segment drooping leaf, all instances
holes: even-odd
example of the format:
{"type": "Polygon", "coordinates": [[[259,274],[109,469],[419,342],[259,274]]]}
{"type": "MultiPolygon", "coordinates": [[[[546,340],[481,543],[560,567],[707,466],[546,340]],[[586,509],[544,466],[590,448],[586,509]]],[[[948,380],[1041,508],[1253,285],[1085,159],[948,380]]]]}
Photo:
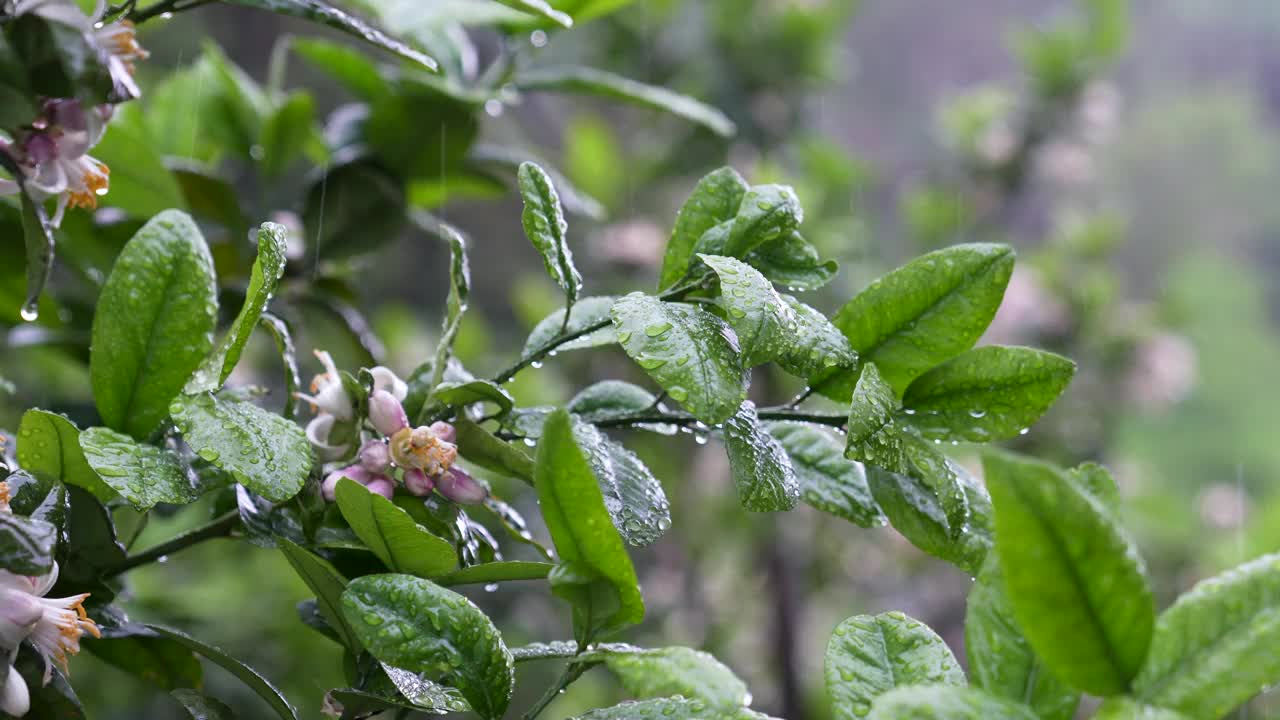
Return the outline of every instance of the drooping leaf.
{"type": "Polygon", "coordinates": [[[857,365],[858,356],[842,333],[820,312],[789,295],[781,295],[782,300],[789,308],[796,324],[788,347],[777,360],[779,366],[791,374],[806,379],[818,379],[822,373],[838,369],[853,368],[857,365]]]}
{"type": "Polygon", "coordinates": [[[811,506],[842,518],[863,527],[877,527],[885,524],[887,520],[872,496],[863,465],[845,458],[841,441],[826,430],[803,423],[786,422],[768,424],[767,431],[779,441],[789,457],[799,485],[801,499],[811,506]]]}
{"type": "Polygon", "coordinates": [[[1131,542],[1098,501],[1081,490],[1052,466],[1002,453],[988,452],[984,457],[985,478],[995,506],[996,549],[1016,621],[1033,648],[1053,674],[1074,687],[1098,696],[1126,693],[1146,657],[1155,620],[1152,596],[1141,560],[1131,542]]]}
{"type": "Polygon", "coordinates": [[[456,430],[456,442],[460,455],[470,462],[486,469],[532,482],[534,475],[534,462],[526,452],[496,437],[491,433],[467,419],[459,418],[453,422],[456,430]]]}
{"type": "Polygon", "coordinates": [[[213,263],[202,235],[190,217],[178,211],[166,211],[154,217],[126,244],[103,287],[94,315],[90,372],[94,397],[100,415],[108,426],[142,440],[164,419],[171,402],[212,347],[217,305],[213,263]]]}
{"type": "Polygon", "coordinates": [[[760,423],[754,403],[746,400],[734,415],[724,423],[724,437],[732,475],[738,492],[739,499],[745,509],[756,512],[774,512],[792,510],[800,498],[800,486],[789,457],[781,443],[768,432],[760,423]]]}
{"type": "MultiPolygon", "coordinates": [[[[848,338],[864,362],[874,362],[894,390],[901,393],[911,381],[930,368],[972,347],[989,325],[1001,301],[1014,264],[1013,250],[1005,245],[973,244],[955,246],[926,254],[876,280],[841,309],[832,321],[848,338]]],[[[839,401],[848,397],[857,377],[853,373],[835,374],[818,387],[822,393],[839,401]]]]}
{"type": "Polygon", "coordinates": [[[897,687],[932,684],[964,686],[964,674],[945,642],[927,626],[899,612],[890,612],[874,616],[862,615],[850,617],[836,627],[826,649],[825,672],[826,686],[836,720],[851,720],[864,717],[878,697],[897,687]]]}
{"type": "Polygon", "coordinates": [[[1159,617],[1146,661],[1134,684],[1136,697],[1148,703],[1180,712],[1190,718],[1216,718],[1226,716],[1230,711],[1280,679],[1280,660],[1273,651],[1280,636],[1280,555],[1271,554],[1246,563],[1217,576],[1202,581],[1182,596],[1159,617]]]}
{"type": "Polygon", "coordinates": [[[524,162],[518,170],[518,181],[524,204],[522,223],[526,235],[542,257],[547,272],[562,290],[566,298],[566,309],[570,311],[577,299],[582,286],[582,278],[574,264],[572,252],[567,241],[567,224],[559,198],[552,180],[542,168],[531,162],[524,162]]]}
{"type": "Polygon", "coordinates": [[[367,547],[391,570],[425,577],[434,577],[447,574],[457,568],[457,556],[451,543],[431,533],[416,523],[410,515],[390,501],[345,477],[337,483],[336,499],[343,516],[367,547]]]}
{"type": "Polygon", "coordinates": [[[14,515],[9,513],[0,513],[0,569],[6,570],[16,575],[34,576],[46,574],[52,569],[54,546],[58,538],[58,530],[53,524],[42,520],[14,515]]]}
{"type": "Polygon", "coordinates": [[[681,280],[688,272],[695,246],[703,234],[720,223],[733,219],[749,186],[743,178],[732,168],[724,167],[706,175],[701,179],[677,214],[673,230],[665,251],[659,284],[659,288],[669,288],[681,280]]]}
{"type": "Polygon", "coordinates": [[[556,310],[537,324],[526,341],[523,351],[526,355],[541,349],[560,335],[563,328],[565,334],[577,334],[593,327],[599,328],[555,347],[557,352],[609,345],[618,341],[610,320],[610,310],[618,299],[613,296],[589,296],[579,298],[570,311],[568,324],[564,322],[565,312],[564,308],[556,310]]]}
{"type": "Polygon", "coordinates": [[[326,560],[304,549],[286,538],[277,538],[277,546],[301,578],[316,595],[317,607],[325,620],[338,636],[343,645],[353,653],[359,653],[362,647],[355,632],[342,613],[341,596],[346,586],[346,579],[326,560]]]}
{"type": "Polygon", "coordinates": [[[645,84],[610,72],[588,67],[567,66],[540,68],[517,74],[513,82],[520,90],[566,92],[602,96],[665,112],[702,126],[722,137],[731,137],[737,132],[734,123],[720,111],[699,101],[664,88],[645,84]]]}
{"type": "Polygon", "coordinates": [[[708,653],[685,647],[670,647],[655,649],[629,649],[625,651],[613,651],[603,646],[600,651],[606,665],[619,679],[629,694],[640,698],[675,696],[699,700],[728,711],[745,706],[751,700],[747,686],[725,665],[708,653]]]}
{"type": "Polygon", "coordinates": [[[951,563],[972,575],[978,574],[992,545],[989,500],[984,492],[966,473],[957,473],[961,488],[965,493],[969,512],[967,524],[958,529],[952,526],[936,493],[924,480],[868,466],[866,472],[869,486],[876,501],[895,529],[922,551],[951,563]]]}
{"type": "Polygon", "coordinates": [[[79,443],[80,430],[65,416],[38,409],[31,409],[24,413],[19,427],[16,457],[20,465],[28,471],[54,480],[84,488],[103,501],[111,500],[116,494],[94,471],[86,460],[79,443]]]}
{"type": "Polygon", "coordinates": [[[398,668],[430,675],[448,675],[450,684],[460,690],[474,711],[487,720],[499,719],[507,709],[514,682],[514,664],[511,654],[490,619],[466,598],[426,580],[406,575],[373,575],[357,578],[351,582],[343,596],[344,613],[365,646],[374,657],[398,668]]]}
{"type": "Polygon", "coordinates": [[[274,502],[288,500],[298,493],[311,469],[312,461],[311,447],[302,429],[292,422],[247,402],[225,400],[206,393],[181,397],[170,406],[171,417],[192,449],[204,460],[230,474],[235,481],[274,502]]]}
{"type": "Polygon", "coordinates": [[[137,442],[127,435],[102,427],[86,429],[79,437],[79,443],[88,464],[106,485],[129,501],[136,510],[145,511],[159,503],[188,504],[201,497],[202,489],[175,454],[168,450],[137,442]]]}
{"type": "Polygon", "coordinates": [[[258,672],[229,655],[225,651],[196,639],[179,630],[152,624],[145,626],[162,636],[178,641],[200,655],[220,666],[236,677],[265,701],[282,720],[298,720],[297,713],[280,691],[258,672]]]}
{"type": "Polygon", "coordinates": [[[903,406],[910,415],[907,421],[928,439],[986,442],[1007,439],[1018,435],[1042,416],[1064,390],[1074,374],[1075,366],[1070,360],[1052,353],[1023,347],[985,346],[963,353],[922,374],[909,385],[903,397],[903,406]]]}
{"type": "Polygon", "coordinates": [[[234,720],[236,716],[230,707],[215,698],[187,688],[172,690],[171,695],[181,704],[193,720],[234,720]]]}
{"type": "Polygon", "coordinates": [[[204,392],[218,389],[234,369],[250,337],[276,290],[285,268],[286,256],[287,228],[275,223],[263,223],[257,233],[258,253],[252,268],[244,303],[223,340],[207,358],[187,385],[187,392],[204,392]]]}
{"type": "Polygon", "coordinates": [[[743,366],[751,367],[775,360],[791,351],[797,335],[798,325],[789,305],[784,302],[769,282],[757,270],[734,258],[699,254],[700,259],[710,267],[719,277],[721,295],[718,300],[738,338],[743,366]]]}
{"type": "Polygon", "coordinates": [[[1013,617],[1013,609],[1005,592],[1003,574],[993,558],[988,560],[968,596],[965,623],[965,647],[969,662],[969,671],[973,684],[991,694],[1030,705],[1042,720],[1072,720],[1081,695],[1059,681],[1042,663],[1030,646],[1013,617]]]}
{"type": "Polygon", "coordinates": [[[644,617],[644,606],[631,560],[605,506],[604,497],[586,456],[577,443],[569,413],[560,409],[548,417],[538,449],[535,482],[545,522],[561,559],[552,587],[554,592],[574,605],[575,634],[583,645],[599,634],[637,623],[644,617]]]}
{"type": "Polygon", "coordinates": [[[760,245],[746,256],[745,260],[772,282],[794,291],[815,290],[828,284],[839,271],[839,263],[834,260],[823,261],[816,248],[795,230],[760,245]]]}
{"type": "Polygon", "coordinates": [[[847,458],[898,473],[911,474],[911,469],[906,452],[904,434],[897,421],[897,401],[892,388],[882,377],[877,366],[868,362],[863,367],[853,394],[849,414],[845,454],[847,458]]]}
{"type": "Polygon", "coordinates": [[[939,718],[951,720],[1037,720],[1036,714],[1025,705],[994,696],[977,689],[944,685],[931,685],[916,687],[902,687],[890,691],[877,700],[866,718],[870,720],[933,720],[939,718]]]}
{"type": "Polygon", "coordinates": [[[297,17],[329,27],[379,47],[435,71],[438,67],[435,60],[407,44],[388,35],[368,22],[320,0],[228,0],[234,4],[267,10],[278,14],[297,17]]]}
{"type": "Polygon", "coordinates": [[[615,527],[626,542],[634,546],[646,546],[657,540],[670,526],[670,506],[661,484],[637,456],[619,443],[612,440],[594,426],[585,422],[574,422],[574,434],[579,446],[585,454],[597,478],[604,502],[615,527]]]}
{"type": "Polygon", "coordinates": [[[543,159],[524,149],[486,143],[476,143],[471,149],[467,157],[468,162],[495,166],[506,172],[516,173],[520,165],[526,162],[535,162],[547,173],[556,188],[565,211],[571,214],[584,216],[599,221],[607,219],[608,212],[601,202],[584,191],[543,159]]]}
{"type": "Polygon", "coordinates": [[[668,395],[701,421],[710,425],[721,423],[734,414],[745,398],[749,377],[742,366],[736,335],[723,321],[703,308],[664,302],[639,293],[633,293],[618,300],[612,308],[612,317],[617,336],[627,354],[667,391],[668,395]]]}

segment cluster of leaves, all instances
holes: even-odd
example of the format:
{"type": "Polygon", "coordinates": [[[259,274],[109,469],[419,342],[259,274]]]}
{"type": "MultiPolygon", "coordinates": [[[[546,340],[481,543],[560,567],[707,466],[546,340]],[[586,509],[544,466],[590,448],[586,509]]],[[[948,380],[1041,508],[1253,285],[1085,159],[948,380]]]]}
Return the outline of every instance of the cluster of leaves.
{"type": "Polygon", "coordinates": [[[1108,471],[1090,463],[1066,471],[1025,457],[990,450],[984,457],[985,478],[994,500],[995,550],[986,561],[969,596],[965,628],[969,679],[941,638],[924,625],[899,613],[851,617],[837,627],[827,649],[825,675],[837,718],[1037,718],[1067,720],[1076,716],[1082,693],[1105,699],[1096,711],[1096,718],[1209,719],[1222,717],[1272,683],[1280,673],[1272,652],[1280,557],[1267,555],[1199,583],[1158,616],[1140,555],[1117,520],[1119,493],[1108,471]]]}

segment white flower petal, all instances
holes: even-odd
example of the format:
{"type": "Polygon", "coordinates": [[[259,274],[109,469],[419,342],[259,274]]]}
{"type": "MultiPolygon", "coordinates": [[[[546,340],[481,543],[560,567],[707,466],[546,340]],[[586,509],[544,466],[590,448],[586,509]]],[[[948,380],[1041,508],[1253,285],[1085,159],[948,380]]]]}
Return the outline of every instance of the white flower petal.
{"type": "Polygon", "coordinates": [[[30,708],[30,699],[29,690],[25,681],[13,666],[9,666],[7,675],[2,692],[0,692],[0,711],[15,717],[21,717],[26,715],[30,708]]]}

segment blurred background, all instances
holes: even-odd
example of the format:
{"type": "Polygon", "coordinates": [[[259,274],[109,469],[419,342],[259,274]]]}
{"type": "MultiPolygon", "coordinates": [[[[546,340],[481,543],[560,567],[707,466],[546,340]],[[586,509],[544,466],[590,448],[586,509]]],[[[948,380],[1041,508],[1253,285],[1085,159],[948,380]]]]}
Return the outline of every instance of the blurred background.
{"type": "MultiPolygon", "coordinates": [[[[501,148],[517,147],[550,163],[590,201],[570,218],[570,239],[592,295],[652,288],[675,210],[701,174],[730,163],[751,181],[793,183],[806,210],[805,236],[842,264],[837,280],[804,300],[832,312],[873,278],[917,254],[956,242],[1000,241],[1016,246],[1020,263],[987,341],[1047,347],[1076,359],[1080,371],[1063,401],[1016,445],[1065,464],[1097,459],[1114,470],[1126,499],[1125,520],[1142,547],[1162,603],[1204,576],[1280,546],[1280,384],[1280,282],[1280,6],[1271,0],[965,0],[642,0],[567,32],[522,34],[519,57],[541,64],[585,63],[686,93],[722,109],[739,127],[728,140],[674,118],[596,98],[540,94],[485,101],[463,121],[441,120],[459,100],[436,88],[403,118],[382,149],[440,169],[414,173],[396,202],[435,213],[470,235],[474,286],[457,353],[476,375],[490,374],[514,360],[531,328],[561,302],[519,227],[520,201],[502,181],[454,167],[454,148],[502,166],[501,148]]],[[[283,59],[276,41],[285,34],[340,37],[253,10],[213,5],[144,26],[141,41],[154,55],[139,69],[144,98],[112,127],[104,146],[117,192],[141,204],[162,202],[167,186],[129,181],[129,158],[150,153],[216,170],[249,223],[280,216],[299,227],[299,248],[288,269],[297,293],[331,289],[293,318],[305,377],[316,371],[310,350],[329,349],[346,369],[381,361],[405,375],[431,354],[447,289],[447,247],[411,227],[349,224],[323,229],[312,218],[347,202],[334,188],[353,92],[317,64],[283,59]],[[244,109],[226,101],[228,81],[248,94],[309,90],[299,160],[264,175],[256,141],[235,138],[244,109]]],[[[722,450],[702,437],[637,435],[624,438],[665,482],[675,525],[660,542],[634,553],[650,614],[628,642],[690,645],[711,651],[749,681],[757,709],[792,720],[827,718],[820,665],[831,628],[848,615],[899,609],[930,624],[959,651],[968,578],[885,529],[865,530],[804,506],[784,516],[746,514],[737,503],[722,450]]],[[[318,717],[324,690],[343,685],[339,647],[296,621],[294,605],[309,594],[277,552],[218,540],[138,572],[124,604],[139,618],[165,620],[243,656],[279,684],[307,717],[318,717]]],[[[39,405],[91,421],[87,376],[72,336],[92,302],[75,294],[100,282],[104,266],[78,252],[74,214],[42,325],[20,324],[22,248],[6,246],[0,281],[0,427],[15,428],[23,409],[39,405]]],[[[366,0],[359,5],[430,48],[449,37],[461,77],[511,48],[492,31],[443,21],[421,1],[366,0]]],[[[72,663],[72,679],[92,718],[178,718],[180,711],[166,695],[152,701],[141,682],[87,653],[72,663]]],[[[561,353],[511,384],[520,405],[560,404],[595,378],[644,379],[620,351],[561,353]]],[[[567,612],[548,592],[516,583],[472,598],[494,615],[511,644],[568,637],[567,612]]],[[[581,680],[543,716],[555,720],[620,698],[618,686],[601,671],[581,680]]],[[[223,281],[232,284],[252,251],[231,222],[210,232],[223,281]]],[[[254,364],[237,379],[280,389],[278,362],[268,338],[254,338],[254,364]]],[[[150,522],[134,545],[143,548],[205,518],[195,509],[150,522]]],[[[256,718],[261,711],[236,683],[209,668],[208,689],[256,718]]],[[[784,401],[798,389],[791,380],[756,375],[756,401],[784,401]]],[[[554,668],[521,666],[519,708],[547,683],[554,668]]],[[[496,490],[536,519],[531,494],[495,477],[496,490]]],[[[1263,696],[1249,717],[1280,716],[1280,701],[1263,696]]],[[[378,178],[359,177],[347,186],[373,193],[378,178]]],[[[100,237],[115,218],[103,209],[93,230],[100,237]]]]}

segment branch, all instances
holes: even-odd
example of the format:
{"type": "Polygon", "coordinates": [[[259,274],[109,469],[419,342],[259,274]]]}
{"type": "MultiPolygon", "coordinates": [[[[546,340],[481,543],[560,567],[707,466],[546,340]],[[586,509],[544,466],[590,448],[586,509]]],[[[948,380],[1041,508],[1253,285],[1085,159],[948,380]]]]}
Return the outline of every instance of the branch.
{"type": "Polygon", "coordinates": [[[228,536],[240,522],[239,511],[233,510],[204,525],[177,536],[138,554],[130,556],[107,573],[107,577],[118,576],[130,570],[159,560],[164,557],[207,540],[228,536]]]}
{"type": "MultiPolygon", "coordinates": [[[[594,423],[599,427],[631,427],[648,424],[666,424],[680,426],[691,426],[701,424],[697,417],[684,413],[645,412],[605,419],[594,423]]],[[[846,414],[831,414],[800,412],[788,407],[771,407],[760,409],[757,414],[761,420],[793,421],[824,425],[840,428],[847,424],[848,418],[846,414]]]]}
{"type": "Polygon", "coordinates": [[[555,684],[548,688],[547,692],[522,716],[522,720],[533,720],[571,684],[575,681],[590,667],[575,661],[568,664],[555,684]]]}

